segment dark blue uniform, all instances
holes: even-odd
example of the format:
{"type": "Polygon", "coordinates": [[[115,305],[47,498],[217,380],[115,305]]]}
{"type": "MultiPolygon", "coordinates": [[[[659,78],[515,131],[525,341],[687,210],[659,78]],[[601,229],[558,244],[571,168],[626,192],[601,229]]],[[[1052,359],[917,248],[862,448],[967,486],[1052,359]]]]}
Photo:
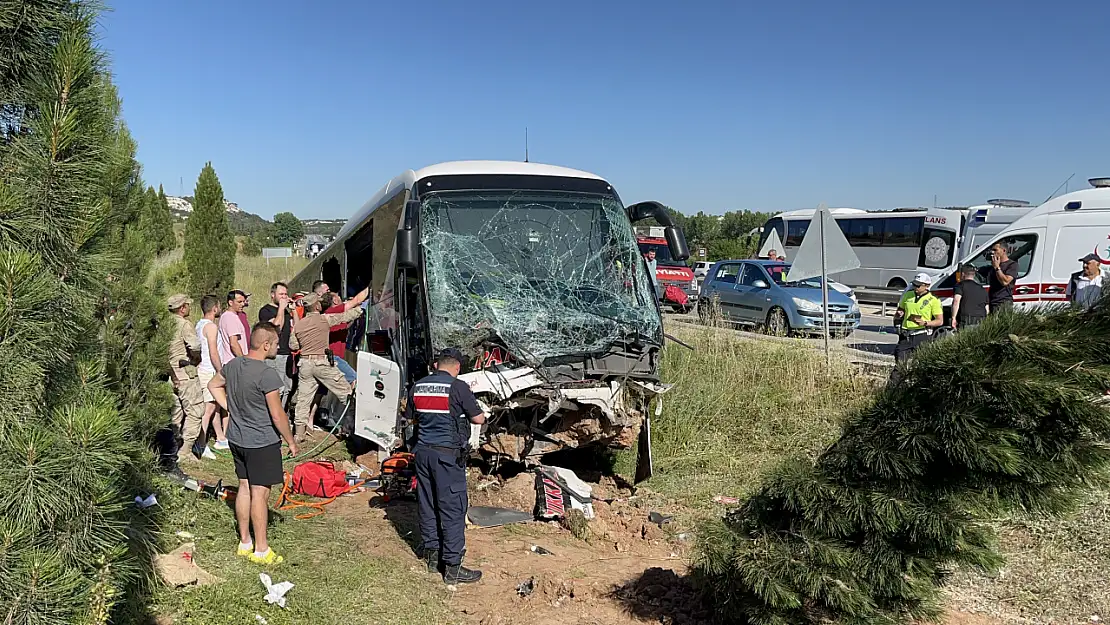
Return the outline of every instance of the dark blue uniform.
{"type": "Polygon", "coordinates": [[[468,385],[445,372],[439,371],[418,381],[409,396],[406,410],[407,416],[417,421],[417,440],[415,448],[420,531],[425,552],[439,550],[446,566],[460,565],[465,545],[465,518],[468,506],[465,465],[470,428],[469,418],[481,415],[482,411],[468,385]]]}

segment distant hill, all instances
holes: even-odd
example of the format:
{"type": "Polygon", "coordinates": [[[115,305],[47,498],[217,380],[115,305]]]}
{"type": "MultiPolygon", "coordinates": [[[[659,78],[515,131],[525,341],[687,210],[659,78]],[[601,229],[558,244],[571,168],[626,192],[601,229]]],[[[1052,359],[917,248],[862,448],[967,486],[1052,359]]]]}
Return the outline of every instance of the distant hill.
{"type": "MultiPolygon", "coordinates": [[[[273,223],[255,214],[244,211],[235,202],[226,202],[229,224],[233,233],[237,236],[253,236],[273,227],[273,223]]],[[[302,221],[306,235],[317,234],[326,237],[334,237],[347,221],[343,219],[307,219],[302,221]]],[[[193,196],[167,196],[170,209],[176,220],[183,222],[187,219],[193,208],[193,196]]]]}

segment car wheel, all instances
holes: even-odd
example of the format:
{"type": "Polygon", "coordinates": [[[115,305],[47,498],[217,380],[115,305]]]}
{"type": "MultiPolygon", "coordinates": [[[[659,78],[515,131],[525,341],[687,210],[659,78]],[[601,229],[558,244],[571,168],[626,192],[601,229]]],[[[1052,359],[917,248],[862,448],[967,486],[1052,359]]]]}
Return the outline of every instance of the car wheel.
{"type": "Polygon", "coordinates": [[[789,320],[785,310],[776,306],[769,311],[766,325],[767,333],[776,336],[788,336],[791,331],[789,320]]]}
{"type": "Polygon", "coordinates": [[[900,278],[894,278],[887,285],[889,289],[895,289],[901,291],[906,289],[908,285],[905,281],[900,278]]]}

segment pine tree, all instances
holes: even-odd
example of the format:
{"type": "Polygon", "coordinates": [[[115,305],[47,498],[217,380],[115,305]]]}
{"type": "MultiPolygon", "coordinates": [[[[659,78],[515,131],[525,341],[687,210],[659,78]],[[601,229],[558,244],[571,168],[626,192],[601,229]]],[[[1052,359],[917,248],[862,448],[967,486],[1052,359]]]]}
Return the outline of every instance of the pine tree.
{"type": "Polygon", "coordinates": [[[156,294],[144,288],[152,254],[139,227],[143,195],[134,142],[120,120],[120,105],[100,52],[92,44],[96,15],[82,3],[51,0],[23,0],[10,7],[0,0],[0,31],[8,16],[23,15],[22,27],[4,32],[4,43],[41,58],[23,58],[18,71],[0,81],[20,82],[16,88],[3,87],[19,130],[0,148],[0,293],[0,466],[0,491],[13,495],[0,500],[0,621],[15,624],[103,623],[128,620],[148,595],[153,580],[150,556],[161,511],[139,513],[131,502],[135,492],[150,488],[152,458],[146,443],[168,412],[167,384],[157,379],[166,361],[168,318],[156,294]],[[13,42],[12,38],[33,40],[37,45],[13,42]]]}
{"type": "Polygon", "coordinates": [[[192,292],[196,295],[225,292],[231,288],[234,275],[236,244],[229,226],[222,188],[212,164],[208,162],[200,173],[194,194],[193,209],[186,223],[184,259],[191,278],[192,292]]]}
{"type": "Polygon", "coordinates": [[[979,326],[921,348],[904,371],[904,380],[878,393],[872,403],[847,419],[840,438],[814,462],[802,458],[785,462],[768,476],[759,490],[720,523],[709,526],[700,538],[697,572],[725,621],[777,625],[827,622],[884,624],[938,616],[941,587],[953,567],[968,566],[990,571],[1001,564],[987,520],[1017,509],[1050,514],[1066,510],[1110,466],[1110,410],[1101,402],[1103,390],[1110,387],[1110,306],[1103,305],[1088,313],[1075,310],[1009,313],[992,316],[979,326]]]}
{"type": "Polygon", "coordinates": [[[161,254],[177,248],[177,241],[173,226],[174,222],[173,215],[170,209],[168,199],[164,192],[162,185],[159,185],[157,196],[157,204],[154,208],[153,215],[155,225],[153,235],[156,242],[156,253],[161,254]]]}

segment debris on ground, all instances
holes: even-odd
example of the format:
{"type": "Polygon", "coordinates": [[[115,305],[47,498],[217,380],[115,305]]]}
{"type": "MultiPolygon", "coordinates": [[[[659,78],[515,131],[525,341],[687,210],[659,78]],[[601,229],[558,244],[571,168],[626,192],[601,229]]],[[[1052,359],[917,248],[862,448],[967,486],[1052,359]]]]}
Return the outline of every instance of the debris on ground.
{"type": "Polygon", "coordinates": [[[718,495],[711,500],[715,503],[729,505],[734,505],[739,503],[739,499],[735,497],[718,495]]]}
{"type": "Polygon", "coordinates": [[[529,579],[517,585],[516,590],[517,594],[522,597],[528,597],[535,591],[535,577],[530,577],[529,579]]]}
{"type": "Polygon", "coordinates": [[[554,555],[553,552],[541,546],[535,545],[531,545],[530,551],[539,555],[554,555]]]}
{"type": "Polygon", "coordinates": [[[295,585],[291,582],[287,581],[274,584],[270,576],[265,573],[260,573],[259,577],[266,590],[264,598],[267,603],[276,604],[284,609],[286,605],[286,595],[295,585]]]}
{"type": "Polygon", "coordinates": [[[185,531],[175,531],[175,536],[184,540],[192,540],[196,537],[191,532],[185,531]]]}
{"type": "Polygon", "coordinates": [[[656,567],[648,568],[638,579],[629,582],[615,590],[613,595],[627,606],[630,612],[641,619],[648,619],[680,625],[690,625],[712,621],[712,611],[688,579],[677,575],[673,570],[656,567]]]}
{"type": "Polygon", "coordinates": [[[674,519],[673,515],[664,515],[655,511],[651,511],[648,516],[648,520],[653,523],[660,526],[670,522],[674,519]]]}
{"type": "Polygon", "coordinates": [[[140,495],[137,495],[134,500],[135,504],[141,509],[150,508],[158,503],[156,495],[152,493],[144,498],[140,495]]]}
{"type": "Polygon", "coordinates": [[[220,582],[220,579],[204,570],[196,564],[193,554],[195,547],[195,543],[186,543],[169,553],[156,555],[154,559],[156,569],[160,577],[170,587],[201,586],[220,582]]]}
{"type": "Polygon", "coordinates": [[[467,513],[467,521],[476,526],[485,528],[495,527],[534,520],[532,512],[526,512],[505,508],[486,506],[470,506],[467,513]]]}

